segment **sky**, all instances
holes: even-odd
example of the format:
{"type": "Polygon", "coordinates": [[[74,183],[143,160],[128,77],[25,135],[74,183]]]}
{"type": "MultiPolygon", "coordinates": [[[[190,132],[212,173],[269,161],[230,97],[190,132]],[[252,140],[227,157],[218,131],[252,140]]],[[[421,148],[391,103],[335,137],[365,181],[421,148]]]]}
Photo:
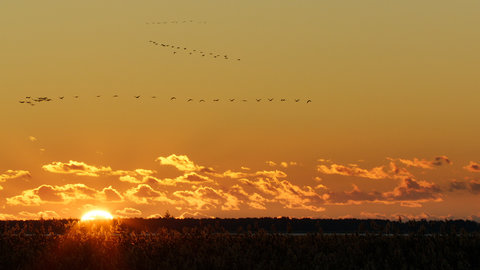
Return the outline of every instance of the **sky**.
{"type": "Polygon", "coordinates": [[[270,1],[165,1],[161,0],[129,1],[62,1],[2,0],[0,4],[0,124],[0,219],[78,218],[91,209],[105,209],[117,217],[156,217],[168,211],[175,217],[248,217],[279,216],[325,218],[447,218],[480,219],[480,128],[478,124],[480,88],[480,21],[478,1],[392,1],[270,1]],[[45,96],[52,101],[29,101],[30,100],[45,96]]]}

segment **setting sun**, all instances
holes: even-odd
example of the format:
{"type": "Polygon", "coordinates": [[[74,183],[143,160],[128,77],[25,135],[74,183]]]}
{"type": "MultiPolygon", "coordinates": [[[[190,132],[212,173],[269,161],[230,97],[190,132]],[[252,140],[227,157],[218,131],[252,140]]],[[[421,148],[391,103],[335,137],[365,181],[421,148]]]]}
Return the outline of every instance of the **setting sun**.
{"type": "Polygon", "coordinates": [[[102,210],[93,210],[88,212],[82,216],[81,221],[85,221],[102,220],[109,220],[113,219],[113,217],[109,212],[102,210]]]}

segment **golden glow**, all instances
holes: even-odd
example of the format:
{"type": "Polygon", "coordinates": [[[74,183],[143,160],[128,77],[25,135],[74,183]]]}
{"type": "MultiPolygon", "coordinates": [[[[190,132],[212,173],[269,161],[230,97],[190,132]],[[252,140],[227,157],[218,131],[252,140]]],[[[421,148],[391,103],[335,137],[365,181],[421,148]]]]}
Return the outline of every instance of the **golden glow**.
{"type": "Polygon", "coordinates": [[[113,218],[113,217],[109,212],[102,210],[93,210],[88,212],[82,216],[81,221],[85,221],[104,220],[112,220],[113,218]]]}

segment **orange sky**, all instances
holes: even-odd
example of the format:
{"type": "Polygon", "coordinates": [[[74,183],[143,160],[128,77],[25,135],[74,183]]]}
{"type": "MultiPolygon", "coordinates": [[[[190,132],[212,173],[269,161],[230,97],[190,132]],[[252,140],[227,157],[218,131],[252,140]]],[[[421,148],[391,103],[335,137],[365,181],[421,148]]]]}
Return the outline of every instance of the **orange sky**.
{"type": "Polygon", "coordinates": [[[480,216],[480,152],[478,119],[480,44],[479,1],[404,1],[395,4],[382,1],[260,1],[148,1],[125,3],[87,0],[82,2],[5,0],[0,3],[0,91],[0,124],[0,219],[51,217],[78,217],[90,208],[105,208],[117,216],[149,216],[169,211],[174,215],[234,217],[254,216],[371,217],[393,218],[397,216],[442,218],[446,217],[473,218],[480,216]],[[42,102],[32,106],[18,103],[26,97],[52,97],[52,102],[42,102]],[[182,47],[176,50],[154,45],[149,40],[182,47]]]}

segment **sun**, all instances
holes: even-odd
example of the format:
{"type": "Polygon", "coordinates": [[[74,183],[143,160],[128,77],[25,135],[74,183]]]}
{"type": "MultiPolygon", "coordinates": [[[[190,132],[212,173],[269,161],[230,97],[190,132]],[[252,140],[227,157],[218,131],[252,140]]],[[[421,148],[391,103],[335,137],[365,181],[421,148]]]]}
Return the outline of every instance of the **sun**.
{"type": "Polygon", "coordinates": [[[82,216],[81,221],[85,221],[104,220],[112,220],[113,218],[113,217],[109,212],[102,210],[93,210],[86,213],[82,216]]]}

